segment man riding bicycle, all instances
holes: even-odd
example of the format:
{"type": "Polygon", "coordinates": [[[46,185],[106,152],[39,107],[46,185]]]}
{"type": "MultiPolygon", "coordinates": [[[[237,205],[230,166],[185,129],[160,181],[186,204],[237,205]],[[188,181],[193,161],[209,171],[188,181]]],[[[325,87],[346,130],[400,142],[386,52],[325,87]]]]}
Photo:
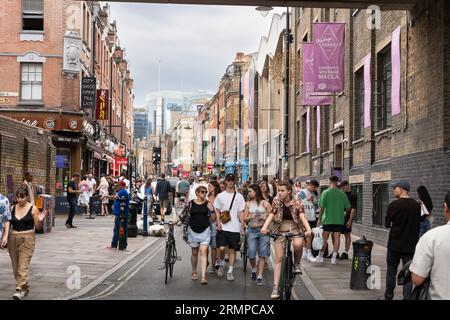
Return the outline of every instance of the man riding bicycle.
{"type": "MultiPolygon", "coordinates": [[[[288,232],[299,233],[304,232],[306,238],[311,235],[311,229],[305,215],[304,209],[301,202],[293,199],[291,183],[282,181],[278,183],[277,190],[278,192],[273,201],[272,210],[264,224],[261,230],[261,234],[269,234],[268,227],[274,219],[275,224],[273,232],[280,233],[288,232]]],[[[281,266],[284,249],[285,237],[276,237],[274,244],[276,257],[274,271],[274,283],[271,298],[276,299],[280,298],[279,291],[279,286],[281,270],[281,266]]],[[[294,265],[295,263],[294,273],[297,274],[301,273],[300,258],[301,260],[301,250],[305,240],[300,236],[293,237],[294,257],[294,265]]]]}

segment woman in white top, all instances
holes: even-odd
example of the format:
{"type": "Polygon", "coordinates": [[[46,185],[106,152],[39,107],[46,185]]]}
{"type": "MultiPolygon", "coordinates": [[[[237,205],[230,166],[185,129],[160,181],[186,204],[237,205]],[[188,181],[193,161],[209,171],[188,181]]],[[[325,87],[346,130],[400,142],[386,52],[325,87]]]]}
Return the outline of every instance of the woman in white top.
{"type": "Polygon", "coordinates": [[[109,197],[108,199],[109,191],[109,184],[105,177],[101,177],[100,183],[97,189],[101,198],[102,203],[101,210],[101,216],[104,216],[108,214],[108,209],[109,197]]]}

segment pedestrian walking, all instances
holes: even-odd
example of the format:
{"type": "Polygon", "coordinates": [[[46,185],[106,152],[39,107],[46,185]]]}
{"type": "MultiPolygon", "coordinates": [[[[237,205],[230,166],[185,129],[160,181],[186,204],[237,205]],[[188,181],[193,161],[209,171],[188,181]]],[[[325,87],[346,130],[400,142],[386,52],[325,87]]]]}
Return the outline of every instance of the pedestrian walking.
{"type": "Polygon", "coordinates": [[[109,184],[106,178],[107,177],[102,177],[100,181],[100,183],[96,191],[98,191],[100,196],[101,204],[101,216],[106,216],[108,213],[108,209],[109,197],[108,199],[109,191],[109,184]]]}
{"type": "Polygon", "coordinates": [[[116,186],[117,194],[112,196],[107,196],[114,201],[114,210],[113,212],[115,216],[114,224],[113,235],[111,243],[110,249],[117,249],[119,238],[121,208],[120,207],[122,202],[124,202],[124,206],[125,222],[124,220],[125,238],[124,249],[126,250],[127,246],[128,228],[127,229],[128,223],[129,207],[130,199],[130,195],[126,188],[126,183],[123,181],[118,181],[116,186]]]}
{"type": "Polygon", "coordinates": [[[226,185],[225,181],[221,181],[219,185],[220,185],[220,189],[222,193],[223,192],[226,190],[226,185]]]}
{"type": "Polygon", "coordinates": [[[124,170],[123,170],[120,177],[119,176],[119,181],[121,180],[125,182],[126,186],[126,188],[129,194],[131,191],[131,189],[130,180],[129,180],[125,177],[127,177],[127,172],[124,170]]]}
{"type": "Polygon", "coordinates": [[[252,270],[251,275],[251,280],[255,282],[258,286],[263,284],[263,276],[265,264],[270,255],[270,237],[261,233],[261,230],[268,216],[272,209],[268,201],[264,200],[260,188],[257,184],[251,184],[248,188],[248,201],[245,206],[244,213],[244,221],[247,226],[247,255],[250,261],[252,270]],[[256,263],[256,255],[258,255],[258,263],[256,263]]]}
{"type": "Polygon", "coordinates": [[[83,207],[87,209],[85,215],[89,215],[89,208],[91,193],[90,189],[90,185],[87,180],[87,176],[83,176],[82,178],[81,176],[81,181],[79,182],[78,187],[80,191],[80,194],[78,198],[78,205],[83,207]]]}
{"type": "Polygon", "coordinates": [[[274,198],[270,195],[270,188],[268,182],[264,181],[263,181],[259,184],[261,192],[264,200],[268,201],[271,206],[274,198]]]}
{"type": "Polygon", "coordinates": [[[152,185],[152,180],[149,176],[146,181],[144,187],[144,192],[143,192],[146,197],[147,201],[147,214],[149,217],[153,217],[153,209],[154,197],[153,199],[154,191],[152,185]]]}
{"type": "MultiPolygon", "coordinates": [[[[215,274],[217,269],[219,268],[219,262],[217,258],[218,257],[217,246],[217,224],[215,212],[215,207],[214,212],[210,217],[211,229],[211,239],[210,243],[211,259],[211,265],[210,269],[208,273],[215,274]]],[[[209,203],[213,205],[217,196],[221,193],[219,183],[215,180],[211,180],[208,186],[208,199],[209,203]]]]}
{"type": "Polygon", "coordinates": [[[68,228],[76,228],[73,224],[73,218],[76,212],[76,211],[78,196],[83,192],[78,189],[78,185],[80,180],[80,175],[79,173],[75,173],[72,175],[72,179],[68,182],[67,187],[67,199],[69,206],[69,214],[67,219],[65,225],[68,228]]]}
{"type": "MultiPolygon", "coordinates": [[[[318,200],[316,194],[316,190],[319,186],[319,182],[316,180],[308,180],[306,184],[306,188],[297,193],[297,199],[302,201],[305,213],[307,219],[311,229],[316,228],[317,224],[316,212],[318,205],[318,200]]],[[[306,250],[303,250],[302,258],[310,262],[314,257],[312,253],[312,248],[313,234],[307,238],[305,246],[306,250]]]]}
{"type": "Polygon", "coordinates": [[[188,197],[188,194],[190,186],[189,182],[184,178],[181,178],[180,182],[179,183],[179,195],[180,199],[184,197],[184,201],[186,202],[188,197]]]}
{"type": "Polygon", "coordinates": [[[187,242],[191,248],[192,252],[191,257],[191,261],[192,271],[191,278],[194,282],[198,279],[197,268],[199,254],[200,256],[201,284],[208,284],[206,277],[208,247],[210,243],[211,239],[210,217],[214,211],[213,205],[206,199],[207,189],[205,185],[199,184],[195,190],[196,198],[191,200],[180,215],[179,220],[187,224],[187,242]]]}
{"type": "MultiPolygon", "coordinates": [[[[386,286],[385,295],[385,300],[392,300],[394,297],[394,290],[396,286],[396,277],[399,264],[401,259],[403,265],[410,261],[414,255],[415,248],[419,238],[421,210],[420,204],[409,196],[410,186],[409,182],[405,181],[400,181],[392,184],[393,193],[397,200],[393,201],[388,207],[385,220],[385,227],[390,229],[388,242],[386,286]]],[[[406,298],[410,296],[412,287],[411,284],[406,284],[403,288],[403,297],[406,298]]]]}
{"type": "Polygon", "coordinates": [[[116,191],[116,187],[115,185],[116,183],[112,175],[106,177],[107,180],[109,185],[108,192],[108,212],[111,214],[113,213],[113,206],[114,200],[111,200],[111,198],[109,196],[111,196],[115,195],[116,191]]]}
{"type": "Polygon", "coordinates": [[[425,234],[425,233],[431,229],[431,215],[433,208],[433,203],[428,191],[425,186],[420,186],[417,190],[418,197],[419,199],[419,203],[421,206],[421,213],[420,228],[419,237],[420,237],[425,234]]]}
{"type": "Polygon", "coordinates": [[[28,282],[28,275],[29,265],[31,261],[35,247],[35,230],[42,228],[42,222],[49,212],[45,210],[41,213],[38,208],[29,202],[29,192],[27,188],[20,187],[16,192],[16,198],[17,204],[12,207],[11,215],[9,236],[6,244],[2,242],[2,246],[7,245],[9,253],[11,259],[12,267],[16,283],[16,289],[13,298],[19,301],[29,294],[30,288],[28,282]]]}
{"type": "Polygon", "coordinates": [[[450,300],[450,247],[450,192],[448,192],[444,201],[444,213],[447,224],[442,226],[437,227],[429,231],[421,237],[417,244],[412,263],[409,269],[412,274],[412,283],[416,286],[421,286],[428,278],[430,282],[429,289],[430,300],[450,300]]]}
{"type": "Polygon", "coordinates": [[[169,195],[171,188],[170,182],[165,179],[165,175],[166,174],[162,173],[160,178],[162,178],[157,182],[156,186],[155,195],[156,196],[158,200],[160,205],[161,221],[163,223],[165,219],[165,215],[169,207],[169,195]]]}
{"type": "MultiPolygon", "coordinates": [[[[282,181],[278,185],[278,195],[273,199],[272,209],[261,230],[261,234],[268,234],[270,225],[274,220],[274,227],[272,231],[277,233],[294,232],[292,233],[304,232],[305,237],[311,236],[311,229],[306,218],[302,203],[294,199],[292,195],[292,187],[290,183],[282,181]]],[[[271,299],[279,299],[279,283],[280,279],[282,258],[286,241],[286,237],[277,237],[274,242],[275,252],[275,260],[273,288],[271,299]]],[[[304,239],[300,236],[295,236],[292,241],[294,252],[294,274],[302,273],[300,263],[304,239]]]]}
{"type": "Polygon", "coordinates": [[[10,202],[8,198],[3,195],[0,194],[0,249],[6,249],[7,245],[10,227],[10,222],[12,218],[11,215],[10,206],[10,202]]]}
{"type": "Polygon", "coordinates": [[[350,184],[346,179],[340,183],[340,188],[347,196],[350,203],[350,208],[345,211],[344,226],[343,230],[340,234],[344,234],[345,240],[345,250],[340,256],[339,254],[339,259],[346,260],[349,258],[348,255],[351,243],[351,239],[352,225],[354,220],[356,216],[357,208],[357,196],[352,193],[350,184]]]}
{"type": "Polygon", "coordinates": [[[336,264],[340,243],[340,235],[344,228],[344,223],[345,219],[344,212],[351,207],[351,205],[346,194],[338,188],[338,182],[339,180],[337,176],[331,176],[329,179],[330,187],[321,194],[319,201],[320,212],[317,224],[318,226],[323,225],[323,240],[324,244],[317,257],[310,260],[313,262],[323,263],[323,254],[328,245],[328,239],[331,233],[333,240],[333,251],[331,259],[331,264],[336,264]]]}
{"type": "Polygon", "coordinates": [[[228,246],[229,268],[227,274],[227,279],[230,281],[234,281],[233,271],[236,258],[236,251],[240,251],[240,237],[243,232],[241,228],[243,221],[243,211],[245,207],[244,197],[235,190],[235,174],[227,174],[225,178],[226,190],[218,195],[215,200],[214,205],[216,212],[217,228],[218,232],[217,237],[217,244],[220,249],[220,265],[217,273],[219,277],[223,277],[225,266],[225,250],[228,246]]]}
{"type": "Polygon", "coordinates": [[[35,203],[35,190],[33,184],[32,185],[33,178],[32,174],[30,172],[26,172],[24,178],[22,185],[22,187],[24,187],[28,189],[30,200],[29,198],[30,203],[35,203]]]}
{"type": "Polygon", "coordinates": [[[97,189],[97,182],[95,178],[94,178],[92,173],[89,173],[87,177],[86,182],[89,187],[89,198],[93,196],[96,193],[97,189]]]}

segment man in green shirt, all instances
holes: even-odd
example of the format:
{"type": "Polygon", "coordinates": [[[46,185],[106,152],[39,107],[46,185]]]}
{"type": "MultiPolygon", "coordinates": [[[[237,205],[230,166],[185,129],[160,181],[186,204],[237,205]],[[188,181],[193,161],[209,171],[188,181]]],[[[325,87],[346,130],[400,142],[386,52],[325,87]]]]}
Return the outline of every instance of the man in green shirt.
{"type": "Polygon", "coordinates": [[[336,264],[336,260],[340,244],[340,234],[344,229],[345,211],[351,207],[351,205],[346,194],[338,188],[339,179],[335,176],[330,176],[330,187],[322,193],[319,202],[320,211],[317,225],[323,225],[323,245],[322,250],[319,251],[319,255],[311,261],[316,262],[323,263],[323,253],[327,246],[328,239],[331,232],[333,239],[333,252],[331,262],[332,264],[336,264]]]}

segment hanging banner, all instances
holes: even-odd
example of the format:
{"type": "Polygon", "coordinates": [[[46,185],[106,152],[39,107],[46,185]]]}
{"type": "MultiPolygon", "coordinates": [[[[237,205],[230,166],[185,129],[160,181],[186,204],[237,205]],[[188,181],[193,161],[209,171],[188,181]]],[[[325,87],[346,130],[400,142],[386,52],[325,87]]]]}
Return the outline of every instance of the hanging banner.
{"type": "Polygon", "coordinates": [[[372,127],[371,126],[371,72],[371,53],[364,58],[364,128],[372,127]]]}
{"type": "Polygon", "coordinates": [[[314,43],[302,43],[303,75],[302,100],[302,105],[308,106],[325,105],[331,105],[331,96],[317,96],[311,94],[314,92],[314,85],[313,83],[315,75],[314,66],[314,43]]]}
{"type": "Polygon", "coordinates": [[[321,123],[320,110],[320,106],[317,106],[317,108],[316,112],[317,112],[316,116],[317,122],[316,139],[317,149],[320,150],[321,148],[320,140],[321,136],[321,123]]]}
{"type": "Polygon", "coordinates": [[[344,75],[345,33],[345,23],[313,23],[313,34],[314,44],[313,48],[314,54],[314,68],[313,87],[315,92],[339,93],[344,91],[344,75]]]}
{"type": "Polygon", "coordinates": [[[99,89],[98,88],[97,93],[96,115],[97,120],[108,120],[109,100],[109,90],[105,89],[99,89]]]}
{"type": "Polygon", "coordinates": [[[401,27],[398,27],[392,34],[391,58],[392,62],[392,85],[391,98],[392,112],[392,116],[396,115],[400,113],[400,105],[401,103],[400,98],[401,76],[401,62],[400,47],[400,43],[401,27]]]}

